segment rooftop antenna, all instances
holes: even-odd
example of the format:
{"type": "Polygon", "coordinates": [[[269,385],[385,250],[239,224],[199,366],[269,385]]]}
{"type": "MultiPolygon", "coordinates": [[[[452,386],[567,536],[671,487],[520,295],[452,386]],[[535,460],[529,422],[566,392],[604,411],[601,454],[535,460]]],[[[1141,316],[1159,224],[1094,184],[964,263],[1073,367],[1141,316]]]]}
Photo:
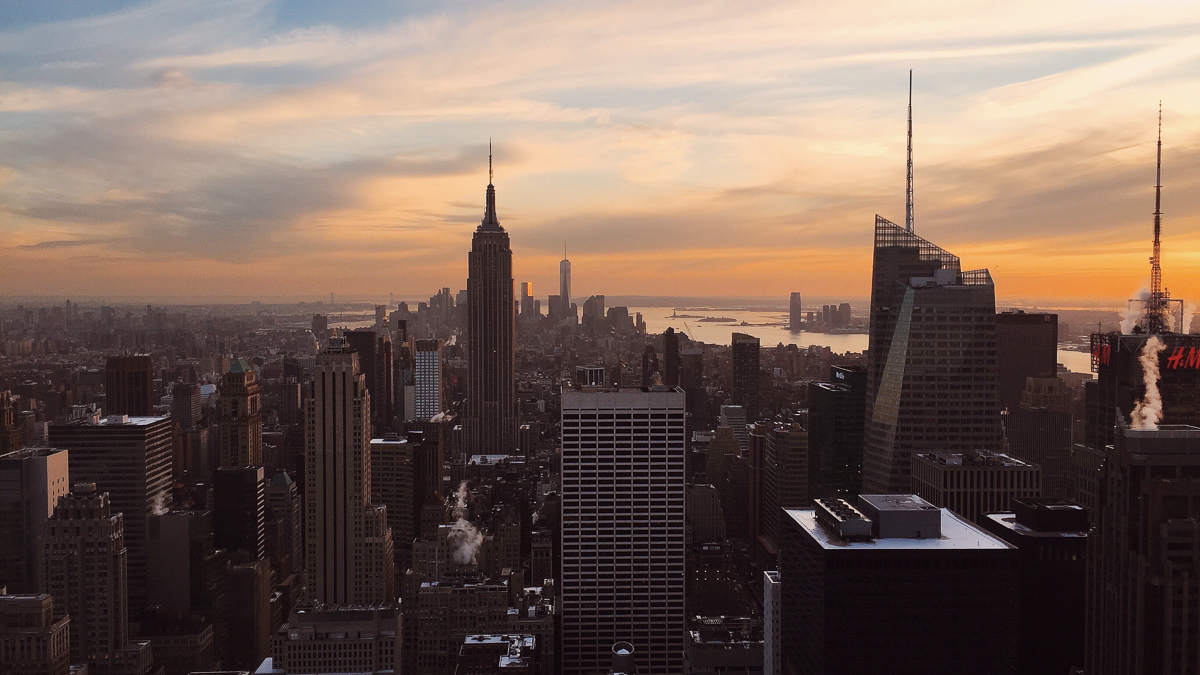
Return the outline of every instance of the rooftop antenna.
{"type": "Polygon", "coordinates": [[[908,232],[914,232],[913,193],[913,170],[912,145],[912,70],[910,69],[907,140],[907,171],[906,194],[906,228],[908,232]]]}
{"type": "Polygon", "coordinates": [[[1156,175],[1153,249],[1151,259],[1151,284],[1150,295],[1146,305],[1146,330],[1151,333],[1158,333],[1167,329],[1167,315],[1170,303],[1170,295],[1162,288],[1160,239],[1161,231],[1161,145],[1162,104],[1160,100],[1158,127],[1158,135],[1156,155],[1156,175]]]}
{"type": "Polygon", "coordinates": [[[567,244],[565,240],[564,241],[564,260],[567,260],[567,244]]]}
{"type": "Polygon", "coordinates": [[[489,136],[489,185],[492,185],[493,179],[492,156],[492,140],[489,136]]]}

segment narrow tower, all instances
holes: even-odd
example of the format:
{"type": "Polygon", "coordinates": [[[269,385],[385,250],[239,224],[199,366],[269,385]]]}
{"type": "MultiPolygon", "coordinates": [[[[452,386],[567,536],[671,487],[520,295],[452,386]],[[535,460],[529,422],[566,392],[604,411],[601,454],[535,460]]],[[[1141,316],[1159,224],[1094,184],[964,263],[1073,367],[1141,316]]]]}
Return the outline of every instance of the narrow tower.
{"type": "Polygon", "coordinates": [[[1146,305],[1146,330],[1150,333],[1160,333],[1168,328],[1168,316],[1170,300],[1169,292],[1165,291],[1162,286],[1160,237],[1161,232],[1161,147],[1162,107],[1160,102],[1156,159],[1156,175],[1153,249],[1151,259],[1151,286],[1149,298],[1146,305]]]}
{"type": "Polygon", "coordinates": [[[468,402],[465,424],[471,454],[508,454],[516,448],[517,408],[514,367],[515,359],[515,303],[512,270],[512,253],[507,232],[501,226],[496,215],[495,192],[492,182],[491,157],[489,153],[489,178],[484,218],[474,234],[468,260],[468,402]]]}
{"type": "Polygon", "coordinates": [[[912,71],[910,68],[910,79],[907,126],[907,170],[906,193],[906,229],[909,233],[914,231],[913,192],[913,169],[912,146],[912,71]]]}

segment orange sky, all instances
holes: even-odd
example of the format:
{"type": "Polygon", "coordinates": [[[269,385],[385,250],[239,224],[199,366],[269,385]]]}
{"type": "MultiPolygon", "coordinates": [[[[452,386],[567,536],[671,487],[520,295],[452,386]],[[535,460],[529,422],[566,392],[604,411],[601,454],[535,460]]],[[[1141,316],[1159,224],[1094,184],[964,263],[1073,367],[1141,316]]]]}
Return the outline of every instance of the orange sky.
{"type": "Polygon", "coordinates": [[[236,0],[224,4],[115,1],[85,15],[35,13],[0,28],[0,296],[237,298],[424,297],[444,286],[463,288],[470,235],[482,214],[488,136],[494,137],[500,221],[512,235],[517,281],[532,280],[538,297],[557,290],[557,263],[565,242],[574,265],[576,294],[718,296],[866,296],[874,213],[902,222],[907,68],[914,69],[916,232],[962,257],[964,268],[989,267],[1002,300],[1061,305],[1116,303],[1136,292],[1148,277],[1157,101],[1164,102],[1164,281],[1176,297],[1200,298],[1200,10],[1196,3],[1014,2],[983,9],[945,2],[432,3],[427,7],[337,11],[319,3],[236,0]]]}

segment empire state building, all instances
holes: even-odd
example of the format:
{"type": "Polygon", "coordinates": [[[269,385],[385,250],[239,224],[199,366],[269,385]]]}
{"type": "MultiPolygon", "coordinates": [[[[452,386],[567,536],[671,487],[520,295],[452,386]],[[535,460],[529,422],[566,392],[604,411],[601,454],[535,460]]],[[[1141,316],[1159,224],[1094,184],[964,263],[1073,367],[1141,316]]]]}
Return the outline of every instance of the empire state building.
{"type": "Polygon", "coordinates": [[[465,428],[471,454],[509,454],[515,449],[518,424],[514,373],[515,353],[515,307],[512,256],[508,234],[500,225],[496,214],[495,190],[491,182],[491,160],[489,155],[489,183],[487,187],[485,215],[472,240],[472,249],[468,256],[469,273],[467,282],[468,320],[468,402],[465,428]]]}

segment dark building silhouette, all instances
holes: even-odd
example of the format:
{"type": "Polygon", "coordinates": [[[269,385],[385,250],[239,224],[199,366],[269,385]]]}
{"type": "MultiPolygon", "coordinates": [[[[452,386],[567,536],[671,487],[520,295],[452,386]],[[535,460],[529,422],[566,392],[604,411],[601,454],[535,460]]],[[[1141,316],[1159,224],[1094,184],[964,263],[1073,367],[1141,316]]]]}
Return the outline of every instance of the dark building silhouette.
{"type": "Polygon", "coordinates": [[[982,526],[988,513],[1010,511],[1013,498],[1041,498],[1041,468],[1001,453],[969,452],[965,453],[919,453],[914,455],[912,464],[913,492],[936,506],[948,508],[962,517],[982,526]]]}
{"type": "Polygon", "coordinates": [[[780,555],[783,672],[797,675],[881,673],[1016,673],[1018,642],[1018,563],[1017,550],[948,511],[937,508],[912,495],[862,495],[857,509],[843,500],[818,500],[815,509],[783,510],[780,555]]]}
{"type": "Polygon", "coordinates": [[[0,588],[6,587],[9,593],[37,593],[42,589],[41,578],[42,541],[54,504],[70,489],[67,451],[48,448],[25,448],[0,455],[0,588]]]}
{"type": "Polygon", "coordinates": [[[394,395],[392,353],[392,344],[388,331],[379,332],[369,328],[345,332],[344,336],[350,348],[359,355],[359,366],[366,379],[366,386],[371,398],[371,425],[376,434],[392,428],[394,409],[394,395]]]}
{"type": "Polygon", "coordinates": [[[760,342],[757,337],[740,333],[733,333],[731,345],[731,399],[733,404],[746,408],[747,420],[758,420],[759,411],[760,367],[760,342]]]}
{"type": "Polygon", "coordinates": [[[512,256],[507,232],[501,227],[496,214],[495,189],[489,179],[484,218],[472,237],[472,249],[468,256],[469,272],[467,287],[468,309],[468,351],[467,418],[465,422],[468,450],[473,454],[507,454],[515,448],[518,422],[515,380],[515,303],[513,295],[512,256]]]}
{"type": "Polygon", "coordinates": [[[1006,446],[1010,455],[1023,461],[1035,464],[1042,468],[1042,496],[1063,499],[1071,496],[1071,459],[1073,444],[1073,417],[1066,409],[1069,395],[1062,381],[1056,378],[1030,378],[1023,393],[1021,405],[1006,410],[1002,415],[1006,446]]]}
{"type": "Polygon", "coordinates": [[[659,362],[656,350],[653,345],[647,344],[644,350],[642,357],[641,380],[642,386],[649,386],[653,383],[654,375],[659,372],[659,362]]]}
{"type": "Polygon", "coordinates": [[[226,468],[256,466],[262,466],[262,412],[260,402],[260,387],[256,372],[244,358],[237,358],[225,374],[220,389],[220,466],[226,468]]]}
{"type": "Polygon", "coordinates": [[[1200,609],[1195,602],[1200,593],[1200,428],[1182,425],[1160,425],[1157,430],[1134,430],[1122,425],[1108,450],[1102,471],[1100,501],[1095,528],[1089,540],[1085,672],[1091,675],[1114,675],[1132,673],[1182,673],[1195,671],[1197,646],[1200,642],[1200,609]]]}
{"type": "Polygon", "coordinates": [[[1014,498],[1012,502],[1012,513],[990,513],[984,521],[984,529],[1019,549],[1019,605],[1020,625],[1019,672],[1028,675],[1062,675],[1083,664],[1087,541],[1090,515],[1086,509],[1072,502],[1049,498],[1014,498]]]}
{"type": "Polygon", "coordinates": [[[797,292],[790,293],[789,310],[789,331],[795,333],[801,331],[803,324],[803,316],[801,294],[797,292]]]}
{"type": "Polygon", "coordinates": [[[65,616],[55,620],[53,598],[45,594],[33,594],[17,595],[0,595],[0,672],[16,675],[68,675],[70,668],[70,644],[69,640],[70,618],[65,616]]]}
{"type": "MultiPolygon", "coordinates": [[[[1085,443],[1099,452],[1115,442],[1114,428],[1118,424],[1117,411],[1127,420],[1136,404],[1145,394],[1143,370],[1139,358],[1143,347],[1151,336],[1147,334],[1130,334],[1109,333],[1092,335],[1092,357],[1096,379],[1085,386],[1085,443]]],[[[1162,423],[1200,426],[1200,335],[1190,334],[1160,333],[1156,336],[1166,347],[1159,355],[1159,389],[1162,400],[1162,423]]]]}
{"type": "Polygon", "coordinates": [[[1057,370],[1058,315],[1045,313],[1028,313],[1018,310],[996,314],[996,355],[999,391],[999,401],[1001,408],[1013,409],[1019,406],[1027,378],[1055,378],[1057,370]]]}
{"type": "Polygon", "coordinates": [[[152,360],[149,355],[107,357],[105,379],[105,411],[110,414],[137,416],[148,416],[153,414],[154,376],[152,360]]]}
{"type": "Polygon", "coordinates": [[[213,488],[213,525],[216,546],[232,552],[247,551],[253,560],[262,559],[266,553],[265,524],[266,510],[264,471],[262,467],[220,468],[214,473],[213,488]]]}
{"type": "Polygon", "coordinates": [[[130,610],[137,617],[145,607],[147,519],[151,513],[167,511],[171,498],[173,423],[170,417],[133,417],[113,415],[102,419],[99,425],[84,421],[50,425],[49,438],[52,447],[68,449],[70,478],[73,483],[86,482],[95,483],[100,491],[108,494],[112,511],[122,513],[124,546],[128,548],[128,593],[130,610]]]}
{"type": "Polygon", "coordinates": [[[809,439],[810,481],[813,496],[850,498],[861,491],[866,385],[866,373],[862,368],[850,366],[832,366],[829,382],[811,382],[808,389],[809,403],[809,439]]]}
{"type": "Polygon", "coordinates": [[[664,332],[664,349],[663,353],[664,385],[669,386],[679,386],[680,370],[681,366],[679,334],[669,326],[664,332]]]}
{"type": "Polygon", "coordinates": [[[905,493],[911,491],[911,457],[914,452],[984,450],[1002,450],[997,378],[994,287],[988,270],[962,272],[958,258],[897,225],[876,216],[871,308],[870,343],[867,372],[866,429],[862,490],[872,493],[905,493]]]}
{"type": "Polygon", "coordinates": [[[695,429],[705,429],[709,427],[709,397],[704,381],[704,371],[703,350],[699,348],[687,348],[680,351],[679,356],[680,365],[679,376],[679,386],[685,391],[686,401],[686,408],[690,419],[689,426],[695,429]]]}

